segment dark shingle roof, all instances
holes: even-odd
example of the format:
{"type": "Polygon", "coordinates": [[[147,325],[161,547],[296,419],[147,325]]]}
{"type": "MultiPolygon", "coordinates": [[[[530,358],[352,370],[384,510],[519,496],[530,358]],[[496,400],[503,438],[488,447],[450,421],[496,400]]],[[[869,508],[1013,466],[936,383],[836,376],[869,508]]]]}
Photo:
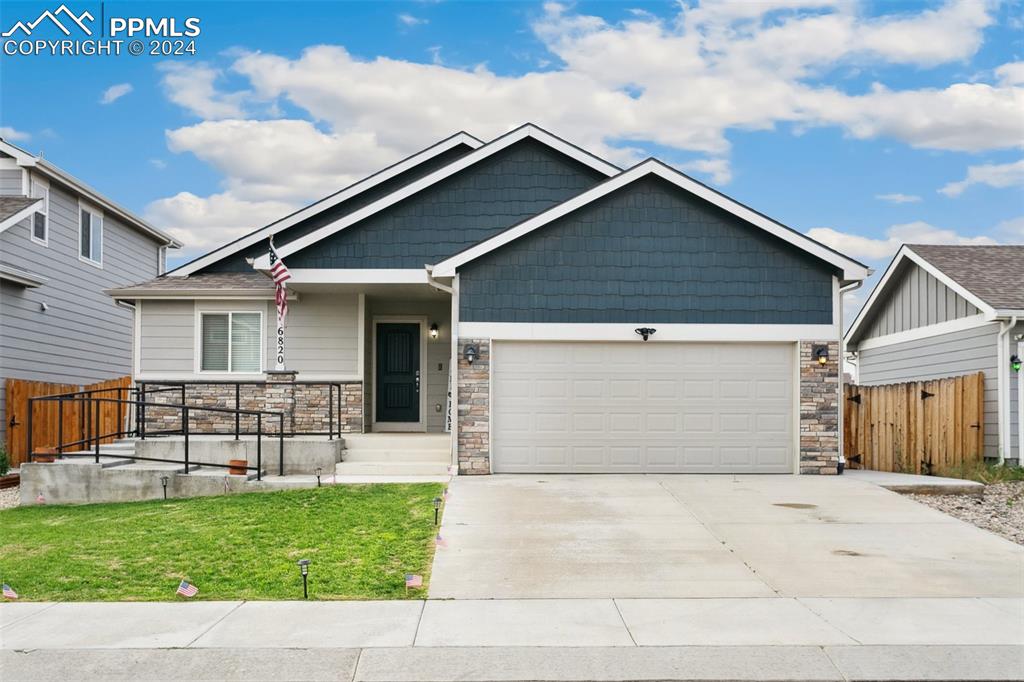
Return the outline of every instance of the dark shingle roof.
{"type": "Polygon", "coordinates": [[[39,199],[22,196],[0,196],[0,222],[4,221],[33,204],[39,201],[39,199]]]}
{"type": "Polygon", "coordinates": [[[1024,245],[908,245],[909,248],[980,299],[997,310],[1024,310],[1024,245]]]}
{"type": "Polygon", "coordinates": [[[109,290],[108,294],[118,297],[147,294],[157,295],[166,294],[171,295],[177,292],[203,292],[228,294],[234,292],[240,292],[264,294],[273,294],[274,288],[272,280],[261,272],[250,272],[198,274],[186,277],[175,277],[163,276],[155,279],[125,287],[109,290]]]}

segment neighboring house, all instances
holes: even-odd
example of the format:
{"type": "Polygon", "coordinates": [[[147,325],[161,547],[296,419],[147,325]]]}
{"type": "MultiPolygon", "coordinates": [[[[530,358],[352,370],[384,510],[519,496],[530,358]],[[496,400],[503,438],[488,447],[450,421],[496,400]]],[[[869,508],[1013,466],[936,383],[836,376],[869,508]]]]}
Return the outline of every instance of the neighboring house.
{"type": "Polygon", "coordinates": [[[1020,410],[1024,403],[1020,398],[1024,384],[1011,359],[1024,356],[1024,246],[962,246],[904,245],[899,251],[846,334],[846,343],[858,369],[858,383],[867,385],[893,383],[985,372],[985,457],[1021,461],[1020,410]]]}
{"type": "MultiPolygon", "coordinates": [[[[5,379],[9,378],[71,384],[91,383],[132,373],[133,312],[130,306],[117,305],[103,291],[162,273],[166,259],[165,249],[181,247],[179,243],[45,160],[0,139],[0,415],[6,415],[5,379]]],[[[7,442],[7,417],[0,423],[0,442],[7,442]]],[[[25,415],[13,415],[22,424],[25,415]]]]}
{"type": "MultiPolygon", "coordinates": [[[[453,384],[452,449],[461,472],[778,472],[835,473],[838,455],[841,288],[864,280],[868,268],[652,159],[625,171],[531,124],[485,143],[462,132],[337,193],[154,280],[110,292],[140,310],[135,375],[139,381],[274,381],[274,292],[267,276],[269,236],[293,275],[286,339],[287,368],[300,380],[341,382],[346,393],[344,430],[445,432],[448,389],[453,384]]],[[[233,386],[222,386],[222,403],[232,405],[233,386]]]]}

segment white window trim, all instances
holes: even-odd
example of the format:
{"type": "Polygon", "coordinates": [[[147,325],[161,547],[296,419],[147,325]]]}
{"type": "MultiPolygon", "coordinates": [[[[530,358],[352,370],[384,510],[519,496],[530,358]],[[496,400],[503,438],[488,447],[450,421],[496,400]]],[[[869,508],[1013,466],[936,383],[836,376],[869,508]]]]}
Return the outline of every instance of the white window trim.
{"type": "Polygon", "coordinates": [[[233,309],[229,310],[207,309],[196,309],[195,316],[194,348],[196,349],[194,361],[194,370],[196,374],[207,376],[214,375],[247,376],[262,376],[264,372],[266,352],[266,333],[264,311],[256,309],[233,309]],[[259,362],[260,370],[252,372],[236,372],[231,370],[231,317],[235,314],[259,314],[259,349],[260,355],[259,362]],[[228,370],[202,370],[202,319],[204,315],[228,315],[228,370]]]}
{"type": "Polygon", "coordinates": [[[48,241],[50,226],[50,187],[49,183],[45,178],[30,176],[29,185],[29,196],[34,198],[34,188],[37,186],[43,190],[42,204],[35,207],[32,215],[30,227],[30,238],[32,242],[48,248],[48,241]],[[37,238],[35,234],[35,215],[40,213],[45,216],[45,235],[43,239],[37,238]]]}
{"type": "MultiPolygon", "coordinates": [[[[76,245],[76,251],[79,261],[83,262],[103,270],[103,259],[105,248],[105,217],[102,211],[94,205],[81,200],[79,200],[78,205],[77,217],[78,227],[78,239],[76,245]],[[82,224],[81,215],[83,210],[100,219],[100,257],[98,261],[81,255],[82,224]]],[[[90,238],[90,253],[91,251],[91,236],[90,238]]]]}

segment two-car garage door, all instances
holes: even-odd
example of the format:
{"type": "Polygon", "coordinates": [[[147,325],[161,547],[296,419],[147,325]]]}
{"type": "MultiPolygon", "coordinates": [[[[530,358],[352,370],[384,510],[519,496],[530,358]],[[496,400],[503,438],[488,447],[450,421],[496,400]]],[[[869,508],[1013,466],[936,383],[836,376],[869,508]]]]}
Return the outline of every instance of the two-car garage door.
{"type": "Polygon", "coordinates": [[[695,343],[631,342],[494,342],[492,377],[492,465],[494,472],[684,472],[688,473],[725,472],[792,473],[794,456],[794,344],[757,343],[695,343]]]}

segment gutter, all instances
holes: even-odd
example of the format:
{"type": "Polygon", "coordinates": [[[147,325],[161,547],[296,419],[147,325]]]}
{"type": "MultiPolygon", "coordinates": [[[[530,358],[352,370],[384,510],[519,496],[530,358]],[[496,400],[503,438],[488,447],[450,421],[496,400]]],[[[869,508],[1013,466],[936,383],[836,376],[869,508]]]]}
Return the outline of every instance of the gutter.
{"type": "Polygon", "coordinates": [[[1004,464],[1012,443],[1010,403],[1010,379],[1007,369],[1009,362],[1009,332],[1017,325],[1018,315],[1013,315],[1008,322],[1004,320],[1000,321],[1000,330],[997,335],[997,382],[999,425],[998,461],[1000,465],[1004,464]]]}
{"type": "Polygon", "coordinates": [[[839,331],[839,349],[838,414],[838,451],[839,471],[842,472],[845,467],[844,429],[844,413],[845,409],[843,377],[845,373],[844,366],[846,355],[846,349],[845,334],[843,330],[844,317],[843,308],[843,298],[845,294],[859,289],[863,284],[864,280],[858,280],[844,287],[840,285],[839,292],[838,310],[839,318],[837,324],[839,331]]]}
{"type": "Polygon", "coordinates": [[[453,288],[443,284],[433,277],[433,265],[424,265],[426,273],[428,285],[432,287],[448,294],[454,296],[454,290],[453,288]]]}

